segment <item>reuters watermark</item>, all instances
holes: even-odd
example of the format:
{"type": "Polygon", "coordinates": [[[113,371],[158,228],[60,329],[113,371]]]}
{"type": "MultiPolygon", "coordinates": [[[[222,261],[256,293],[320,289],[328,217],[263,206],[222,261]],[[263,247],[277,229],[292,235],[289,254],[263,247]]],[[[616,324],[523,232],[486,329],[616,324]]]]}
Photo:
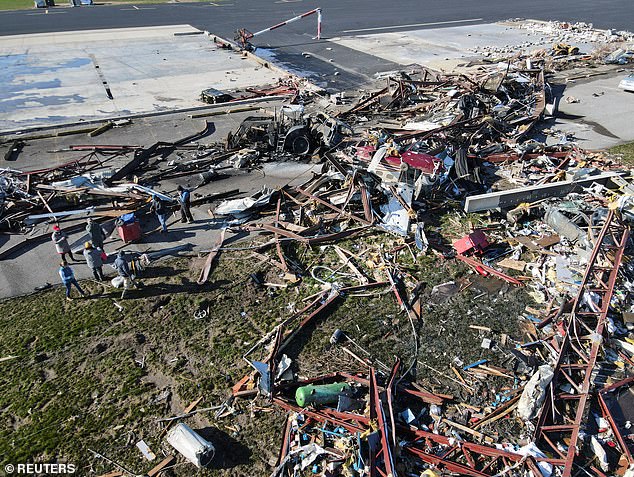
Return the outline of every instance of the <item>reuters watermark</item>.
{"type": "Polygon", "coordinates": [[[43,475],[55,475],[74,474],[76,470],[75,464],[57,463],[25,463],[23,464],[7,464],[4,466],[4,470],[7,475],[36,475],[34,476],[43,475]]]}

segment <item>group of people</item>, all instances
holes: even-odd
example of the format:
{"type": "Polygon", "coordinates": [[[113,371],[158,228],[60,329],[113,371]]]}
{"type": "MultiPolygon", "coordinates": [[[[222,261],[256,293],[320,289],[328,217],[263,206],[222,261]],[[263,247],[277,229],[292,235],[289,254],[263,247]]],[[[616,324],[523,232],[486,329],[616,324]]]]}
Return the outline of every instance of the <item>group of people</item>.
{"type": "MultiPolygon", "coordinates": [[[[104,281],[103,266],[108,257],[104,250],[104,241],[107,236],[100,225],[89,217],[85,228],[90,240],[84,243],[83,255],[87,265],[91,270],[96,281],[104,281]]],[[[55,224],[51,238],[61,259],[60,266],[58,272],[66,290],[66,300],[72,300],[71,293],[73,285],[82,296],[87,296],[76,279],[73,269],[66,260],[66,256],[74,262],[78,262],[73,255],[68,239],[68,235],[55,224]]],[[[127,260],[123,251],[119,251],[113,265],[119,276],[123,278],[124,288],[122,298],[130,284],[137,286],[127,260]]]]}
{"type": "MultiPolygon", "coordinates": [[[[84,243],[83,256],[87,265],[91,270],[96,281],[104,281],[103,266],[108,257],[104,250],[104,241],[107,236],[102,227],[91,218],[87,218],[86,231],[90,239],[84,243]]],[[[76,287],[82,297],[86,295],[75,277],[74,272],[68,262],[67,258],[73,262],[77,262],[68,241],[68,236],[59,226],[55,224],[51,238],[61,259],[59,271],[60,278],[66,289],[66,300],[72,300],[71,293],[72,286],[76,287]]],[[[128,262],[123,251],[119,251],[112,265],[123,280],[123,292],[121,298],[123,298],[130,285],[138,287],[128,262]]],[[[180,206],[181,222],[192,223],[194,220],[190,210],[191,196],[190,191],[178,185],[178,201],[180,206]]],[[[167,233],[167,221],[169,214],[168,206],[155,194],[152,199],[150,210],[155,213],[161,226],[161,233],[167,233]]]]}
{"type": "MultiPolygon", "coordinates": [[[[106,235],[101,226],[89,217],[85,229],[89,236],[90,240],[85,242],[83,253],[86,263],[93,273],[96,280],[103,281],[104,277],[102,269],[106,256],[103,250],[104,242],[106,235]]],[[[57,252],[61,258],[60,267],[58,271],[61,279],[66,289],[66,296],[67,300],[72,300],[71,293],[72,286],[75,286],[82,296],[86,295],[76,279],[73,270],[68,263],[66,256],[74,262],[78,261],[73,254],[68,240],[68,236],[58,225],[54,225],[51,237],[57,252]]]]}
{"type": "MultiPolygon", "coordinates": [[[[190,208],[191,206],[191,192],[180,185],[177,187],[178,195],[178,200],[180,208],[181,222],[184,223],[193,223],[194,221],[190,208]]],[[[154,195],[151,204],[150,211],[155,213],[160,224],[161,228],[161,233],[165,233],[168,231],[167,226],[167,222],[169,215],[169,209],[167,205],[158,195],[154,195]]]]}

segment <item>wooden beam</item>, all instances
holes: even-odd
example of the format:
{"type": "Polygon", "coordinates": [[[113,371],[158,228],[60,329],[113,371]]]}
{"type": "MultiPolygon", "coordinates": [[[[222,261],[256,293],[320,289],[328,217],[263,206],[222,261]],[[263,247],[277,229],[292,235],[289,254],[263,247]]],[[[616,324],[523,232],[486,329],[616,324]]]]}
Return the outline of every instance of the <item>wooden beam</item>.
{"type": "Polygon", "coordinates": [[[450,426],[458,429],[464,432],[466,432],[478,438],[483,440],[488,443],[492,444],[494,441],[493,439],[485,434],[460,424],[444,418],[443,417],[442,421],[450,426]]]}
{"type": "Polygon", "coordinates": [[[148,477],[154,477],[157,475],[167,467],[175,462],[175,457],[171,455],[169,455],[163,459],[160,463],[153,468],[147,473],[148,477]]]}

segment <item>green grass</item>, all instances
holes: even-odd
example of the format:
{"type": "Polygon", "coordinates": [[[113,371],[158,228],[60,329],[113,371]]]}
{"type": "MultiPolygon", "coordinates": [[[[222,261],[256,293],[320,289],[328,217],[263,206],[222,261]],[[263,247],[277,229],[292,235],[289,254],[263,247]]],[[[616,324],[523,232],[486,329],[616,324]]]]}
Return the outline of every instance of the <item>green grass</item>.
{"type": "MultiPolygon", "coordinates": [[[[142,438],[156,454],[174,451],[164,442],[157,419],[179,415],[189,402],[203,395],[202,408],[225,402],[232,385],[251,370],[241,355],[281,321],[306,305],[305,298],[319,291],[321,284],[306,273],[299,285],[282,288],[257,287],[248,276],[259,271],[266,282],[283,283],[278,269],[254,261],[247,252],[223,252],[207,286],[195,285],[199,265],[187,259],[166,260],[152,265],[142,279],[146,287],[131,292],[129,300],[119,301],[119,291],[111,291],[92,281],[82,284],[94,298],[65,302],[61,288],[0,302],[0,357],[14,355],[18,358],[0,363],[0,453],[6,462],[65,462],[79,465],[78,475],[97,475],[113,470],[113,466],[93,457],[90,448],[140,474],[154,466],[143,458],[134,444],[142,438]],[[194,313],[201,309],[209,309],[208,317],[196,320],[194,313]],[[125,306],[123,314],[114,306],[113,299],[125,306]],[[158,399],[167,390],[172,394],[169,401],[158,399]],[[136,362],[144,359],[143,369],[136,362]]],[[[387,287],[356,295],[343,297],[304,328],[284,351],[292,359],[300,376],[316,376],[336,371],[368,371],[343,351],[341,346],[328,343],[333,331],[338,327],[389,367],[398,354],[408,366],[412,359],[413,346],[410,323],[398,305],[391,290],[387,287]]],[[[424,322],[419,323],[419,360],[445,370],[456,354],[467,363],[488,355],[480,347],[481,337],[467,326],[471,323],[504,330],[511,335],[516,331],[513,324],[526,303],[521,289],[509,290],[506,301],[475,295],[480,293],[471,289],[435,307],[425,305],[424,322]]],[[[233,477],[269,474],[279,446],[284,413],[277,408],[251,416],[247,401],[235,401],[236,414],[218,421],[208,412],[186,421],[196,429],[209,426],[224,433],[214,444],[220,448],[218,454],[229,460],[223,468],[200,472],[195,475],[233,477]]],[[[469,270],[463,264],[431,255],[412,257],[406,247],[392,257],[408,269],[405,279],[412,286],[418,281],[426,283],[423,304],[434,285],[450,280],[461,280],[469,270]]],[[[382,280],[378,262],[367,261],[381,246],[384,253],[402,243],[402,239],[379,233],[338,243],[354,254],[364,254],[355,264],[369,276],[382,280]]],[[[309,269],[319,264],[336,271],[343,265],[331,247],[310,247],[294,244],[287,247],[286,255],[309,269]]],[[[193,467],[184,463],[173,470],[176,476],[193,476],[193,467]]],[[[423,386],[436,389],[423,368],[419,377],[423,386]]],[[[341,286],[357,284],[352,278],[337,274],[341,286]]],[[[251,359],[262,359],[267,351],[255,352],[251,359]]],[[[461,390],[439,388],[459,396],[461,390]]],[[[317,276],[331,282],[324,270],[317,276]]],[[[260,400],[257,405],[267,407],[267,402],[260,400]]]]}
{"type": "Polygon", "coordinates": [[[0,0],[0,10],[16,10],[33,8],[34,4],[33,0],[0,0]]]}
{"type": "Polygon", "coordinates": [[[613,147],[609,149],[609,152],[616,154],[622,155],[622,160],[623,164],[630,166],[634,166],[634,142],[629,143],[613,147]]]}
{"type": "MultiPolygon", "coordinates": [[[[93,449],[141,473],[153,466],[142,459],[134,444],[142,437],[157,454],[164,445],[156,419],[174,415],[199,396],[205,396],[201,407],[223,402],[228,395],[228,387],[248,370],[240,358],[246,340],[254,340],[262,334],[241,317],[235,304],[241,302],[241,289],[228,288],[223,302],[214,303],[209,301],[218,296],[218,286],[199,287],[191,284],[188,262],[177,261],[152,268],[160,278],[145,278],[146,287],[122,303],[126,311],[120,314],[111,301],[120,293],[98,298],[66,302],[60,289],[0,302],[0,356],[16,355],[16,359],[0,363],[0,454],[5,462],[66,462],[81,465],[78,475],[94,475],[88,472],[91,463],[99,475],[113,467],[92,457],[88,449],[93,449]],[[207,320],[194,320],[193,312],[211,302],[213,316],[207,320]],[[156,400],[167,389],[172,395],[170,403],[156,400]],[[189,288],[191,293],[173,293],[177,288],[181,290],[189,288]],[[136,363],[144,357],[145,362],[143,369],[136,363]],[[134,435],[131,445],[127,438],[134,435]]],[[[258,309],[255,303],[248,311],[262,320],[262,327],[266,329],[277,319],[277,315],[258,309]]],[[[268,415],[272,451],[277,447],[277,430],[282,413],[268,415]]],[[[233,262],[228,262],[226,268],[217,272],[237,281],[239,272],[232,271],[233,262]]],[[[93,282],[82,283],[95,296],[102,292],[101,286],[93,282]]],[[[252,441],[251,455],[257,456],[257,442],[252,441]]],[[[182,466],[183,476],[192,470],[182,466]]],[[[224,475],[219,470],[205,475],[224,475]]],[[[226,421],[217,425],[222,429],[226,421]]]]}

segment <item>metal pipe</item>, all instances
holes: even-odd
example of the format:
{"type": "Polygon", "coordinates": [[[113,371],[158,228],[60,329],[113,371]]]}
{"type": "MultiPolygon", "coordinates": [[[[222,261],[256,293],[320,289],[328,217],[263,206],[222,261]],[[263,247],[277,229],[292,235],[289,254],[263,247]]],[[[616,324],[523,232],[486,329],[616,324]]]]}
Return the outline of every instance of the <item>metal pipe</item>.
{"type": "Polygon", "coordinates": [[[316,13],[318,14],[317,39],[320,39],[321,29],[321,21],[322,19],[321,8],[316,8],[285,21],[279,23],[273,26],[259,31],[251,34],[248,38],[249,39],[264,33],[274,30],[290,23],[292,23],[306,17],[316,13]]]}

